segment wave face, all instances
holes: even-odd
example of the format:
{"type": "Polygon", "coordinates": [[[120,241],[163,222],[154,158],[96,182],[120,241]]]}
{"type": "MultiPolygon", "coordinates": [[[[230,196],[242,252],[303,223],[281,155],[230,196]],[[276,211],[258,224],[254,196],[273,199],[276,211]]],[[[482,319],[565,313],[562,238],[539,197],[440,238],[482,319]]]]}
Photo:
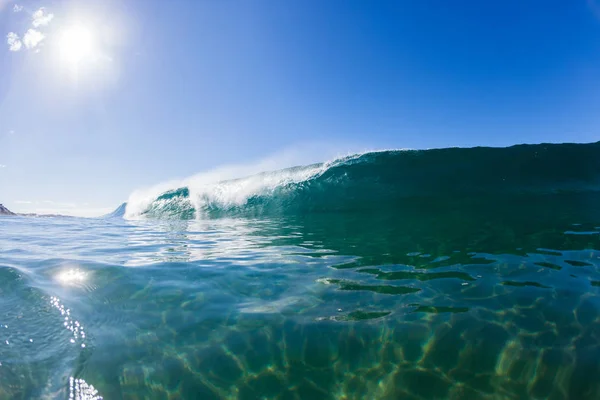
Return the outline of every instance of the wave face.
{"type": "Polygon", "coordinates": [[[600,142],[589,144],[555,144],[521,145],[505,148],[456,148],[425,150],[398,150],[374,152],[345,157],[329,162],[259,174],[244,178],[197,186],[191,184],[165,191],[150,200],[129,202],[125,217],[138,217],[184,219],[241,216],[295,215],[316,212],[347,212],[398,208],[407,202],[434,201],[445,202],[471,198],[547,194],[570,192],[600,191],[600,142]]]}
{"type": "Polygon", "coordinates": [[[128,203],[124,202],[112,212],[101,217],[102,218],[122,218],[124,217],[126,212],[127,204],[128,203]]]}

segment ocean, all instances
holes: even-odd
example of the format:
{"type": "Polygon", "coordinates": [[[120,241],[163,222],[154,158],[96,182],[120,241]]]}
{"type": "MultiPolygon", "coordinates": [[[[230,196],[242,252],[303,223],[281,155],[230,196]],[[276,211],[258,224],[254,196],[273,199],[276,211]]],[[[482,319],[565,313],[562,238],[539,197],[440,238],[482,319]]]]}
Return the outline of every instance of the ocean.
{"type": "Polygon", "coordinates": [[[600,399],[600,147],[600,143],[523,145],[513,147],[374,152],[345,157],[334,161],[205,184],[192,184],[134,196],[108,216],[97,218],[7,216],[0,219],[0,399],[511,399],[600,399]]]}

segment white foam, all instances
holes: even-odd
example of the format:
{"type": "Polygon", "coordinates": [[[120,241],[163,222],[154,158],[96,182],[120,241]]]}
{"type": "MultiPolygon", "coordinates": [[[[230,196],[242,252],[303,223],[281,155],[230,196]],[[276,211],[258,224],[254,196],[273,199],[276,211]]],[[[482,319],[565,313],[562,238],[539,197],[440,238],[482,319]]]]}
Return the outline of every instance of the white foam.
{"type": "MultiPolygon", "coordinates": [[[[305,146],[283,152],[255,163],[224,166],[200,173],[188,178],[162,183],[149,188],[135,191],[129,197],[125,214],[126,219],[137,219],[142,218],[144,212],[162,193],[184,187],[189,188],[189,201],[196,210],[201,210],[210,205],[217,205],[224,208],[243,205],[252,196],[269,194],[275,189],[284,185],[303,182],[319,175],[333,165],[350,160],[371,151],[355,152],[348,152],[343,157],[338,153],[337,157],[329,158],[331,161],[315,164],[315,156],[324,153],[305,146]],[[303,167],[289,168],[295,165],[308,165],[303,167]]],[[[201,213],[197,213],[197,217],[202,218],[201,213]]]]}

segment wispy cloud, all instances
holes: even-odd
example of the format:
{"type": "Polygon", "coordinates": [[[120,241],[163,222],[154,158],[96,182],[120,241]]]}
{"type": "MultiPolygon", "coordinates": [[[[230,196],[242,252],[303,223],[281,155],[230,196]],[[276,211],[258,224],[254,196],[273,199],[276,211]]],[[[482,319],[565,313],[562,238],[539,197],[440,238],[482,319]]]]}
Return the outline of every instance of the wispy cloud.
{"type": "Polygon", "coordinates": [[[54,14],[46,12],[45,8],[42,7],[33,13],[32,17],[33,21],[32,24],[34,27],[38,27],[48,25],[54,17],[54,14]]]}
{"type": "Polygon", "coordinates": [[[22,47],[22,43],[17,34],[13,32],[9,32],[7,35],[7,43],[9,47],[9,50],[15,52],[19,51],[22,47]]]}
{"type": "Polygon", "coordinates": [[[7,165],[1,164],[0,163],[0,168],[5,168],[6,166],[7,165]]]}
{"type": "Polygon", "coordinates": [[[36,47],[37,46],[44,40],[45,36],[45,35],[41,33],[41,32],[34,29],[29,29],[25,34],[23,37],[23,44],[25,45],[27,49],[31,49],[36,47]]]}
{"type": "Polygon", "coordinates": [[[13,202],[19,212],[28,213],[36,213],[41,215],[48,214],[52,214],[67,215],[83,217],[94,217],[107,214],[113,210],[111,208],[89,207],[88,203],[84,203],[88,206],[82,207],[76,203],[47,200],[25,200],[21,199],[13,202]]]}
{"type": "Polygon", "coordinates": [[[15,131],[13,130],[9,130],[8,133],[8,135],[14,135],[15,133],[15,131]]]}
{"type": "Polygon", "coordinates": [[[68,202],[60,202],[49,200],[44,200],[40,202],[43,204],[52,205],[59,208],[77,208],[79,204],[68,202]]]}
{"type": "Polygon", "coordinates": [[[19,5],[20,4],[15,4],[13,7],[13,12],[17,13],[22,11],[23,10],[23,6],[19,5]]]}
{"type": "Polygon", "coordinates": [[[113,210],[110,208],[69,208],[71,209],[64,208],[40,208],[28,206],[23,206],[23,208],[28,208],[27,212],[32,212],[41,215],[55,214],[67,216],[82,217],[96,217],[107,214],[113,210]]]}

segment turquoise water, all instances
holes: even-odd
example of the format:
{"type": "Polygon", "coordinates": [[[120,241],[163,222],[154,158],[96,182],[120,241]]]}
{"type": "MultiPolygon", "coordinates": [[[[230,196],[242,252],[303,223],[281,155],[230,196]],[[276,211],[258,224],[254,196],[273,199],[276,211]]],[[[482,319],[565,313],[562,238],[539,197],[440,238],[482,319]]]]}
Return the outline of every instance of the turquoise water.
{"type": "Polygon", "coordinates": [[[598,144],[418,152],[369,154],[329,164],[295,169],[278,180],[269,175],[203,189],[175,188],[149,202],[130,203],[110,217],[96,219],[12,217],[0,218],[0,399],[48,398],[113,399],[600,399],[600,153],[598,144]]]}

